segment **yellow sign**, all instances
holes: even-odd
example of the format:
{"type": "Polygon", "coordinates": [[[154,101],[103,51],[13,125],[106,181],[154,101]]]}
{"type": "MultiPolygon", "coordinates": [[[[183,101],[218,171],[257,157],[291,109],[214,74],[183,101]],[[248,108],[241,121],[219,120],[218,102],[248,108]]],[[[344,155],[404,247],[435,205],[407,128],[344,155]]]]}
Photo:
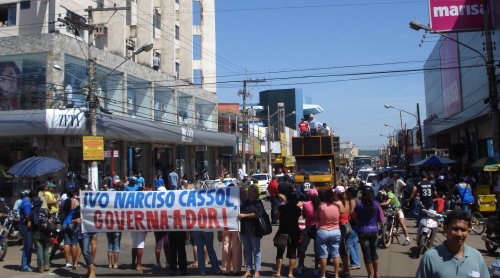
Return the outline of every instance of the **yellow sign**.
{"type": "Polygon", "coordinates": [[[104,160],[104,141],[102,136],[83,136],[83,160],[86,161],[104,160]]]}

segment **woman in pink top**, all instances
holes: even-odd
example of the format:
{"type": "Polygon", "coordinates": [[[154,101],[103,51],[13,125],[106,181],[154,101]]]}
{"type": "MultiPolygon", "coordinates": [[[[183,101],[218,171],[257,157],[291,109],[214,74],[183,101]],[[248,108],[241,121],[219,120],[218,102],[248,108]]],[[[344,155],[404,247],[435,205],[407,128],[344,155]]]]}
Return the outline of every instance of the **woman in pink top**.
{"type": "Polygon", "coordinates": [[[321,278],[325,278],[327,260],[329,251],[332,258],[333,258],[335,277],[339,277],[339,267],[340,261],[339,246],[341,238],[341,234],[339,226],[340,210],[339,206],[334,203],[334,192],[331,190],[326,190],[324,194],[325,200],[326,202],[321,204],[319,208],[316,212],[316,218],[318,221],[318,228],[315,245],[319,253],[321,269],[321,278]]]}
{"type": "MultiPolygon", "coordinates": [[[[302,234],[302,240],[299,252],[299,269],[301,270],[296,273],[300,275],[300,272],[306,269],[304,265],[305,253],[311,240],[311,239],[308,235],[309,230],[314,226],[315,226],[319,223],[315,218],[315,212],[318,207],[322,204],[319,198],[317,189],[313,188],[307,191],[308,201],[304,202],[302,208],[303,218],[305,218],[305,224],[306,226],[302,234]]],[[[315,252],[315,263],[314,276],[318,276],[319,272],[318,266],[319,264],[319,260],[318,251],[315,246],[314,250],[315,252]]],[[[312,239],[315,240],[315,238],[312,239]]]]}

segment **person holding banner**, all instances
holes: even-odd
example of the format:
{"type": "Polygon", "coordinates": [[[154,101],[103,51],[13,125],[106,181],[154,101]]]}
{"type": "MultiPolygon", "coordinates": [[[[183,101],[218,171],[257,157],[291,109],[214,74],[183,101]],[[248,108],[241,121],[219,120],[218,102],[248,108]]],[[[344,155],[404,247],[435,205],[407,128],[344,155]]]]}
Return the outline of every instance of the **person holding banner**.
{"type": "Polygon", "coordinates": [[[253,277],[256,278],[260,278],[261,262],[260,244],[262,237],[259,232],[258,225],[258,218],[262,216],[264,211],[263,202],[258,198],[258,189],[254,184],[248,186],[248,199],[241,204],[239,218],[241,222],[241,233],[244,249],[246,265],[246,273],[240,278],[246,278],[252,275],[251,273],[253,261],[255,261],[255,271],[253,277]]]}

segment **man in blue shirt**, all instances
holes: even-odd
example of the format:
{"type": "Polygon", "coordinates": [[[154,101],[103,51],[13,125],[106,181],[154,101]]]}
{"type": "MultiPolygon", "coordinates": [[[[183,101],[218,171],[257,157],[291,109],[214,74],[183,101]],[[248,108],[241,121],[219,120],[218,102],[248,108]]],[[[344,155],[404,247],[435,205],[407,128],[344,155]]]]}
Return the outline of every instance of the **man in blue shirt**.
{"type": "Polygon", "coordinates": [[[446,235],[446,240],[440,245],[426,251],[421,261],[415,277],[417,278],[434,277],[455,277],[459,278],[474,277],[489,278],[490,276],[488,269],[480,252],[473,248],[465,245],[465,241],[471,230],[471,217],[467,212],[460,209],[455,209],[447,215],[444,222],[443,229],[446,235]]]}
{"type": "Polygon", "coordinates": [[[37,192],[35,190],[31,190],[26,197],[23,198],[19,207],[20,215],[21,216],[20,223],[20,228],[24,243],[22,253],[21,263],[23,272],[33,272],[35,269],[30,265],[33,248],[33,238],[31,226],[29,222],[29,218],[32,208],[32,200],[37,196],[37,192]]]}
{"type": "Polygon", "coordinates": [[[143,176],[143,172],[141,171],[138,172],[138,177],[136,183],[138,188],[137,191],[143,191],[144,186],[145,184],[145,180],[143,176]]]}
{"type": "Polygon", "coordinates": [[[164,185],[164,180],[162,179],[162,175],[160,174],[155,174],[155,190],[157,190],[164,185]]]}
{"type": "Polygon", "coordinates": [[[168,176],[169,189],[172,190],[177,190],[179,177],[176,171],[178,170],[174,169],[168,176]]]}

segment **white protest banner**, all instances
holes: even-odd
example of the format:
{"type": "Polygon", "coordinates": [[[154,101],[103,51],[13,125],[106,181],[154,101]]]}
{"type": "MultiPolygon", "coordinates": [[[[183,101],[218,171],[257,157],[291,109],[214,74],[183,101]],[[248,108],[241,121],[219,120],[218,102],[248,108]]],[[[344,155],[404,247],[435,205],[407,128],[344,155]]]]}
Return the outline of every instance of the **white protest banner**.
{"type": "Polygon", "coordinates": [[[81,191],[81,212],[83,221],[82,226],[84,232],[136,231],[206,231],[239,230],[239,222],[237,218],[240,204],[239,195],[239,187],[226,187],[221,188],[194,190],[146,191],[129,192],[125,191],[81,191]]]}

